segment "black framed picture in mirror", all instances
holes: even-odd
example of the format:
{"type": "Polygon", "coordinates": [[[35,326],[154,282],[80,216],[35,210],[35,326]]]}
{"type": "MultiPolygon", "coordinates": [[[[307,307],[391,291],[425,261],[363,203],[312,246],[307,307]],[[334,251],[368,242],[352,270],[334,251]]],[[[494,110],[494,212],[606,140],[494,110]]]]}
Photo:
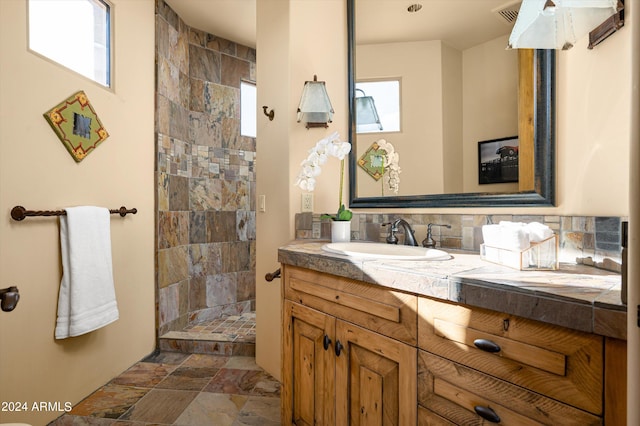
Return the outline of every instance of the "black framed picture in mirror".
{"type": "Polygon", "coordinates": [[[519,172],[519,141],[517,136],[503,138],[478,142],[478,184],[488,184],[514,182],[518,182],[519,172]]]}

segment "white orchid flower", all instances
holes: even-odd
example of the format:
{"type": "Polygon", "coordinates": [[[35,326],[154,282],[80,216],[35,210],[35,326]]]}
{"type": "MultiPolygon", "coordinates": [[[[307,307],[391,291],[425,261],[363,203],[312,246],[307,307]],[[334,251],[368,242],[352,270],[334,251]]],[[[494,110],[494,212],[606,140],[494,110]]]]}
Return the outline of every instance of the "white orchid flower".
{"type": "Polygon", "coordinates": [[[398,193],[400,180],[399,175],[401,173],[401,169],[399,165],[399,155],[395,150],[392,144],[383,139],[376,141],[376,142],[380,148],[386,153],[384,161],[385,176],[383,181],[396,193],[398,193]]]}
{"type": "Polygon", "coordinates": [[[334,132],[329,136],[318,141],[314,147],[310,149],[307,159],[301,163],[301,171],[297,178],[295,185],[306,191],[312,192],[315,188],[316,178],[321,172],[321,166],[325,164],[329,156],[337,157],[341,161],[338,211],[336,215],[328,215],[332,220],[341,221],[347,221],[352,219],[352,212],[344,207],[342,202],[342,198],[344,175],[345,157],[351,150],[351,143],[341,141],[338,133],[334,132]]]}

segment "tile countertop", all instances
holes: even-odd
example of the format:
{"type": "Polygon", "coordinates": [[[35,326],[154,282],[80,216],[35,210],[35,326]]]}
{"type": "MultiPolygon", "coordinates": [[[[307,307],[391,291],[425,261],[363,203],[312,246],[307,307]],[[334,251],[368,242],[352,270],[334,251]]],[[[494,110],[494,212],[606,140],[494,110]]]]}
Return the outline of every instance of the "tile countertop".
{"type": "Polygon", "coordinates": [[[308,240],[293,241],[278,250],[278,261],[282,263],[384,286],[393,289],[493,310],[578,330],[626,340],[626,305],[622,305],[620,294],[621,278],[619,274],[583,265],[561,264],[558,271],[519,271],[481,260],[478,254],[452,253],[452,259],[444,261],[419,261],[358,259],[325,251],[321,248],[328,241],[308,240]]]}

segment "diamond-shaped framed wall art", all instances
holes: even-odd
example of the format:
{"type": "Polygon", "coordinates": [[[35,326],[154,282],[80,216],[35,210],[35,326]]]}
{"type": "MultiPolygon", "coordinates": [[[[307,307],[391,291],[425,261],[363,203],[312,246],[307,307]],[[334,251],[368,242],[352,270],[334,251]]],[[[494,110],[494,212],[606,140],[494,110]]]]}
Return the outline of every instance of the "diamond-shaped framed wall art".
{"type": "Polygon", "coordinates": [[[81,161],[109,136],[84,92],[79,91],[58,105],[46,112],[44,116],[51,126],[54,131],[76,162],[81,161]]]}
{"type": "Polygon", "coordinates": [[[377,181],[384,175],[385,169],[384,160],[385,162],[386,151],[379,146],[375,141],[360,158],[357,163],[364,170],[375,180],[377,181]]]}

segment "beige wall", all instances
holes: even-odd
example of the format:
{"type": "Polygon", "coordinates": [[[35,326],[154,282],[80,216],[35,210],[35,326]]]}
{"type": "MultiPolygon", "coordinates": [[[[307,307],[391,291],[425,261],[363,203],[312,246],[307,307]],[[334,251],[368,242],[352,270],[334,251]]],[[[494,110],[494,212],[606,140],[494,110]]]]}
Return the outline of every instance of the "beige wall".
{"type": "Polygon", "coordinates": [[[518,135],[518,106],[517,102],[518,82],[518,57],[516,50],[505,50],[509,36],[504,36],[463,51],[463,138],[464,192],[505,191],[518,191],[518,183],[478,185],[478,142],[518,135]]]}
{"type": "Polygon", "coordinates": [[[257,1],[257,52],[266,52],[257,54],[257,107],[264,105],[275,112],[274,120],[270,122],[264,114],[258,114],[257,127],[256,193],[266,201],[266,211],[256,210],[256,362],[276,377],[280,377],[281,307],[279,278],[269,283],[264,278],[266,273],[275,271],[279,266],[277,258],[277,248],[293,238],[293,228],[289,215],[290,193],[289,176],[289,85],[289,5],[286,1],[267,4],[262,1],[257,1]]]}
{"type": "Polygon", "coordinates": [[[463,114],[464,87],[463,80],[463,53],[442,43],[442,80],[443,94],[442,98],[443,124],[443,169],[444,193],[458,193],[464,190],[463,180],[465,167],[463,161],[463,125],[464,121],[463,114]]]}
{"type": "MultiPolygon", "coordinates": [[[[628,160],[630,152],[631,58],[632,47],[631,36],[633,22],[629,20],[622,29],[592,50],[587,50],[587,40],[582,40],[571,50],[559,53],[557,106],[558,110],[557,140],[558,144],[559,205],[564,214],[629,215],[629,167],[628,160]]],[[[634,9],[624,11],[632,14],[634,9]]],[[[635,46],[636,53],[639,47],[635,46]]]]}
{"type": "MultiPolygon", "coordinates": [[[[258,116],[257,155],[257,194],[266,196],[266,212],[257,212],[256,316],[257,314],[256,361],[275,377],[280,377],[281,308],[280,279],[267,284],[264,279],[265,273],[278,269],[277,248],[294,238],[294,214],[300,210],[302,191],[294,185],[301,163],[318,140],[336,131],[346,140],[347,130],[346,32],[334,30],[346,27],[346,9],[343,0],[309,0],[297,1],[257,2],[257,72],[258,106],[266,105],[275,111],[275,121],[269,121],[261,112],[258,116]],[[325,84],[336,115],[327,129],[319,128],[306,129],[303,123],[296,123],[296,112],[304,83],[315,75],[325,84]]],[[[332,159],[323,168],[314,197],[316,211],[336,213],[338,206],[339,161],[332,159]]]]}
{"type": "MultiPolygon", "coordinates": [[[[361,156],[372,143],[381,138],[392,144],[400,157],[399,163],[402,170],[398,195],[409,195],[425,193],[442,193],[444,185],[443,140],[443,88],[442,43],[438,41],[424,42],[391,43],[367,45],[359,45],[356,60],[358,81],[401,78],[401,132],[388,132],[358,135],[358,152],[361,156]]],[[[381,196],[381,181],[376,181],[367,175],[365,171],[358,167],[358,195],[363,196],[381,196]]],[[[390,193],[385,189],[385,195],[396,195],[390,193]]]]}
{"type": "MultiPolygon", "coordinates": [[[[152,351],[155,345],[154,324],[154,201],[153,197],[154,123],[154,0],[110,0],[114,7],[114,91],[107,89],[27,51],[26,0],[1,0],[0,8],[0,287],[19,286],[21,301],[12,313],[0,313],[0,401],[57,402],[74,404],[152,351]],[[111,225],[114,276],[120,319],[106,327],[80,337],[56,341],[53,336],[61,271],[57,218],[29,218],[22,222],[11,221],[9,213],[14,205],[22,205],[29,209],[55,209],[76,205],[97,205],[114,208],[124,205],[138,208],[139,214],[123,218],[112,216],[111,225]],[[72,159],[41,114],[78,90],[84,90],[111,136],[79,164],[72,159]]],[[[0,413],[0,422],[25,422],[40,426],[63,413],[52,412],[0,413]]]]}

